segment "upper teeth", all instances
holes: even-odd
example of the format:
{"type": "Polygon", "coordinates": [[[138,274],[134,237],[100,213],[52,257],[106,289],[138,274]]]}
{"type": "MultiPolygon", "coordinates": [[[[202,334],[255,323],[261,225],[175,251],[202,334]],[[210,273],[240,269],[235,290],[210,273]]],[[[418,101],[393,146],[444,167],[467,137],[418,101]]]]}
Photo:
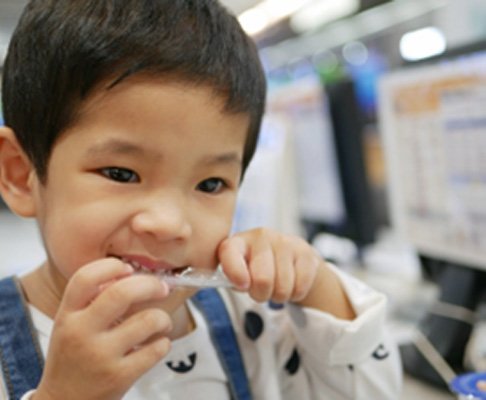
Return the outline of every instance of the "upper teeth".
{"type": "MultiPolygon", "coordinates": [[[[155,271],[137,261],[133,260],[123,257],[121,257],[121,260],[125,263],[129,264],[133,267],[135,271],[139,271],[149,273],[156,273],[155,271]]],[[[186,267],[182,268],[182,267],[177,269],[177,271],[178,275],[184,273],[188,268],[190,269],[191,267],[186,267]]],[[[171,270],[167,270],[163,272],[167,275],[171,275],[175,272],[171,270]]]]}
{"type": "Polygon", "coordinates": [[[136,270],[140,270],[146,272],[152,272],[151,270],[138,262],[134,260],[130,260],[125,258],[122,258],[122,261],[129,264],[136,270]]]}

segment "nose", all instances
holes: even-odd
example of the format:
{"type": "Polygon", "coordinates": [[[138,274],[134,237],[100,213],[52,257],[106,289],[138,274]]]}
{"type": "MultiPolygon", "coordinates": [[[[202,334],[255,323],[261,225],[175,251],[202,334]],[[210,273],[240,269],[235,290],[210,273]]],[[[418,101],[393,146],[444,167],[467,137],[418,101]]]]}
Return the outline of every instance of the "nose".
{"type": "Polygon", "coordinates": [[[166,192],[162,194],[158,193],[150,196],[145,196],[133,218],[131,224],[134,232],[141,235],[150,235],[162,241],[186,239],[192,234],[192,227],[185,202],[181,195],[176,192],[166,192]]]}

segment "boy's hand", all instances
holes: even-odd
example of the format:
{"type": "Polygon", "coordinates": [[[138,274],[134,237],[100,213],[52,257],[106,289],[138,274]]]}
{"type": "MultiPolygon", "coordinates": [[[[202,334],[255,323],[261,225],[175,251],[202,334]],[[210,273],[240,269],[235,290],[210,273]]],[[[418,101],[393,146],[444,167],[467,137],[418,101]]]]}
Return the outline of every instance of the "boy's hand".
{"type": "Polygon", "coordinates": [[[171,320],[165,312],[154,308],[148,308],[127,316],[127,311],[136,304],[164,298],[168,293],[168,287],[152,276],[130,276],[133,272],[130,266],[113,258],[93,262],[79,269],[69,281],[56,317],[43,376],[34,397],[36,400],[85,399],[120,399],[139,377],[169,352],[170,342],[164,335],[171,329],[171,320]]]}
{"type": "Polygon", "coordinates": [[[222,242],[219,249],[219,257],[224,271],[228,277],[238,288],[247,289],[252,298],[260,302],[271,300],[278,303],[290,301],[296,302],[305,298],[313,286],[319,267],[322,261],[317,252],[305,241],[299,237],[287,236],[271,230],[260,228],[237,234],[222,242]]]}
{"type": "Polygon", "coordinates": [[[356,315],[340,283],[339,279],[313,247],[301,238],[282,234],[268,229],[259,228],[234,235],[224,240],[219,247],[218,254],[223,270],[230,280],[241,290],[246,290],[254,300],[261,302],[270,300],[277,303],[294,302],[302,306],[313,308],[330,313],[341,319],[353,319],[356,315]]]}

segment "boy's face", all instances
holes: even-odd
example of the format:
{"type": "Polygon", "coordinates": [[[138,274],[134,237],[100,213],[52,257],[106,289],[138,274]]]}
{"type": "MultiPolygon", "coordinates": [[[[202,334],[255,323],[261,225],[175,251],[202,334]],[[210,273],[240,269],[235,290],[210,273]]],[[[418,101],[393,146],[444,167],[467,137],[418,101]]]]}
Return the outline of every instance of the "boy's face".
{"type": "Polygon", "coordinates": [[[35,183],[36,214],[48,255],[47,267],[60,294],[69,278],[82,266],[92,261],[108,257],[115,257],[152,269],[175,269],[191,265],[195,267],[214,269],[218,262],[216,252],[218,245],[228,234],[231,226],[241,171],[241,163],[249,121],[246,115],[224,113],[222,100],[208,87],[137,78],[130,78],[109,90],[96,92],[83,106],[81,116],[55,144],[49,163],[46,184],[35,183]]]}

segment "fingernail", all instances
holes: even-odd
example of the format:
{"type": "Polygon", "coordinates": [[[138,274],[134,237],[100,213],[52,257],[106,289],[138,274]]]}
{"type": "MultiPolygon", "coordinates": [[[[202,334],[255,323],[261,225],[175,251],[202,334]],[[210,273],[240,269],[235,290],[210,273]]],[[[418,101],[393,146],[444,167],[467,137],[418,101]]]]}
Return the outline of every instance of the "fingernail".
{"type": "Polygon", "coordinates": [[[239,289],[242,290],[248,290],[250,286],[250,283],[248,282],[244,282],[243,283],[239,283],[235,286],[239,289]]]}
{"type": "Polygon", "coordinates": [[[159,280],[159,281],[164,290],[164,295],[166,295],[170,293],[172,291],[172,287],[166,282],[162,279],[159,280]]]}

